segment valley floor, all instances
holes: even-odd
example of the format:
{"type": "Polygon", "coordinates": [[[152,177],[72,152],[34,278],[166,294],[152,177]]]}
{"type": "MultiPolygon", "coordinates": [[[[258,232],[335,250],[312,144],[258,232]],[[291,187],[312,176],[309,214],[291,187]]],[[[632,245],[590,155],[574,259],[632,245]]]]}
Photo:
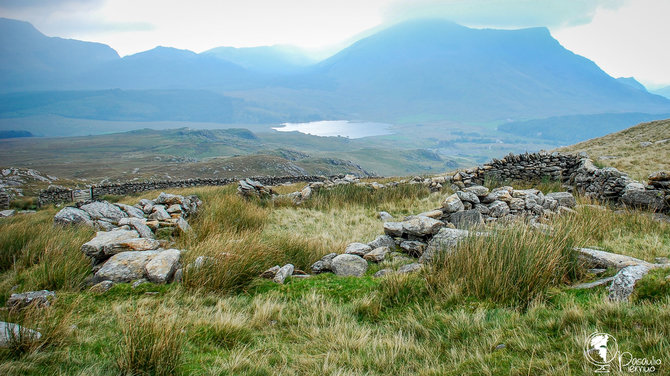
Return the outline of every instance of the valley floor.
{"type": "MultiPolygon", "coordinates": [[[[373,265],[362,279],[324,274],[305,279],[288,279],[284,286],[257,277],[265,268],[290,262],[304,270],[326,253],[343,251],[348,242],[371,240],[384,231],[376,213],[383,210],[398,218],[436,208],[448,192],[431,193],[422,186],[402,186],[375,191],[353,185],[319,194],[301,207],[242,200],[232,186],[175,190],[170,192],[199,195],[205,206],[192,222],[193,234],[172,239],[178,248],[186,250],[185,265],[201,255],[212,256],[218,263],[206,273],[185,274],[183,284],[156,285],[147,283],[133,289],[130,284],[118,284],[102,295],[83,288],[91,266],[78,247],[93,236],[93,229],[53,227],[54,208],[0,220],[0,304],[14,291],[55,290],[59,296],[51,307],[38,312],[0,313],[0,320],[19,323],[44,333],[38,345],[0,350],[0,375],[115,375],[119,374],[250,375],[593,375],[596,368],[583,357],[584,342],[591,332],[605,332],[616,338],[620,350],[637,358],[661,358],[657,374],[670,374],[670,270],[655,270],[641,280],[630,303],[609,303],[605,287],[588,290],[569,289],[570,284],[595,278],[580,268],[548,268],[551,276],[544,284],[518,283],[534,278],[535,269],[503,268],[505,260],[542,246],[555,256],[574,246],[593,246],[653,262],[655,257],[670,257],[670,224],[657,222],[644,212],[617,212],[581,205],[576,212],[552,219],[552,233],[524,230],[524,225],[513,225],[501,236],[493,254],[473,251],[478,240],[469,238],[460,249],[471,251],[463,257],[458,279],[452,268],[438,265],[419,273],[375,278],[371,275],[386,265],[373,265]]],[[[156,197],[156,191],[118,200],[131,205],[141,198],[156,197]]],[[[279,187],[280,194],[294,191],[302,186],[279,187]]],[[[532,261],[548,264],[555,259],[532,261]]]]}

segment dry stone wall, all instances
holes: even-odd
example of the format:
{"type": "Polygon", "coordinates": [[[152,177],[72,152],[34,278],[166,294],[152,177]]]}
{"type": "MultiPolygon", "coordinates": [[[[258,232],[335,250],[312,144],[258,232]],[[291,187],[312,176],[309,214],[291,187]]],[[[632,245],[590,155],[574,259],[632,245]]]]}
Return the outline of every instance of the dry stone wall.
{"type": "MultiPolygon", "coordinates": [[[[141,192],[155,190],[161,190],[173,188],[183,188],[203,186],[222,186],[237,182],[241,178],[198,178],[194,179],[172,180],[115,183],[90,186],[92,200],[98,199],[105,195],[126,195],[141,192]]],[[[73,195],[74,190],[68,188],[58,187],[51,187],[40,192],[39,197],[39,204],[43,205],[70,202],[74,201],[73,195]]],[[[276,185],[294,182],[307,182],[322,181],[328,179],[341,178],[345,175],[336,175],[331,177],[317,176],[282,176],[276,177],[272,176],[256,177],[250,178],[266,185],[276,185]]]]}
{"type": "Polygon", "coordinates": [[[0,190],[0,210],[9,209],[10,205],[10,198],[7,192],[3,190],[0,190]]]}

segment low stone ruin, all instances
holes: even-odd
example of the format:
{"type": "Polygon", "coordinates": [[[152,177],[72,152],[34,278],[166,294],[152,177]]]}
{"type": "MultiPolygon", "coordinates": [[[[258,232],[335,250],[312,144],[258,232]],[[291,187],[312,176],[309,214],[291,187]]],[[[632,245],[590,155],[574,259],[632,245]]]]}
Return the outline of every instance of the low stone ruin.
{"type": "Polygon", "coordinates": [[[58,212],[54,218],[55,225],[81,224],[103,230],[97,232],[94,238],[82,245],[81,251],[92,260],[94,274],[90,282],[98,284],[94,290],[106,290],[114,283],[144,280],[156,283],[171,283],[180,265],[181,250],[168,248],[167,241],[155,239],[156,231],[163,229],[173,233],[182,233],[189,232],[191,228],[186,219],[196,214],[202,202],[195,196],[185,196],[162,193],[154,200],[143,199],[133,206],[103,201],[88,202],[74,207],[67,207],[58,212]]]}

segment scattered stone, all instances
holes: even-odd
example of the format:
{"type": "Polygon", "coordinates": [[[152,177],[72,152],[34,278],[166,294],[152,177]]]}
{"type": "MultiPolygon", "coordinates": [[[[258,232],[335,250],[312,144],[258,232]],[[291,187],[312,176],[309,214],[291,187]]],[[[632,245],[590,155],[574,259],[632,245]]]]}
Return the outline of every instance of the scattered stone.
{"type": "Polygon", "coordinates": [[[363,256],[369,252],[373,250],[372,249],[369,245],[361,243],[350,243],[347,247],[344,253],[357,255],[362,257],[363,256]]]}
{"type": "Polygon", "coordinates": [[[173,282],[176,283],[181,283],[183,280],[183,268],[178,268],[175,272],[173,278],[173,282]]]}
{"type": "Polygon", "coordinates": [[[280,265],[276,265],[272,267],[261,273],[260,277],[262,278],[269,279],[273,279],[277,273],[280,269],[280,265]]]}
{"type": "Polygon", "coordinates": [[[145,279],[144,277],[133,282],[131,286],[133,290],[134,289],[138,288],[141,285],[145,283],[149,283],[149,280],[145,279]]]}
{"type": "Polygon", "coordinates": [[[287,277],[292,275],[294,270],[294,265],[292,264],[286,264],[278,270],[276,274],[273,279],[274,282],[282,285],[287,277]]]}
{"type": "Polygon", "coordinates": [[[326,272],[332,272],[332,261],[337,255],[337,253],[331,253],[324,256],[318,261],[314,263],[311,267],[311,269],[314,274],[318,274],[326,272]]]}
{"type": "Polygon", "coordinates": [[[41,308],[50,306],[52,301],[56,298],[56,293],[51,291],[45,290],[39,291],[33,291],[24,293],[20,293],[12,294],[7,301],[6,304],[9,309],[22,309],[32,305],[36,306],[41,308]]]}
{"type": "Polygon", "coordinates": [[[379,262],[383,261],[390,250],[390,248],[386,246],[384,246],[376,248],[364,255],[364,259],[368,261],[375,262],[379,262]]]}
{"type": "Polygon", "coordinates": [[[648,267],[644,265],[631,265],[633,266],[628,266],[620,270],[615,276],[609,288],[609,299],[613,301],[626,301],[632,293],[637,281],[644,277],[649,271],[648,267]]]}
{"type": "Polygon", "coordinates": [[[35,341],[40,339],[42,335],[37,331],[23,327],[17,324],[0,321],[0,347],[5,348],[9,347],[18,342],[23,343],[27,341],[35,341]]]}
{"type": "Polygon", "coordinates": [[[145,269],[146,275],[149,281],[160,284],[169,282],[172,280],[174,273],[178,267],[181,254],[181,251],[176,249],[169,249],[161,252],[156,255],[146,264],[145,269]]]}
{"type": "Polygon", "coordinates": [[[498,344],[495,348],[495,350],[501,350],[506,348],[506,345],[504,344],[498,344]]]}
{"type": "Polygon", "coordinates": [[[388,274],[392,274],[394,272],[393,270],[389,268],[385,268],[378,271],[373,275],[373,277],[378,278],[382,277],[388,274]]]}
{"type": "Polygon", "coordinates": [[[362,276],[366,272],[368,267],[368,263],[364,259],[359,256],[354,255],[350,254],[341,254],[332,259],[332,269],[335,274],[339,276],[354,276],[358,277],[362,276]]]}

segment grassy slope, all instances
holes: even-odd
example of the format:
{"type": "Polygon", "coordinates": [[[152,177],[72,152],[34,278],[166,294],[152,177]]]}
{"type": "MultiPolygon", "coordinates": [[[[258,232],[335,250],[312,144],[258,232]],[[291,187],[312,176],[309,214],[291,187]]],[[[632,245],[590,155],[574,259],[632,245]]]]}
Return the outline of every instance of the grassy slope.
{"type": "Polygon", "coordinates": [[[670,119],[640,124],[616,133],[583,142],[568,147],[557,149],[561,151],[578,152],[584,151],[602,165],[611,166],[628,173],[634,178],[646,182],[647,177],[650,173],[660,170],[670,170],[670,119]],[[653,142],[648,146],[642,146],[641,142],[653,142]],[[658,141],[667,140],[664,142],[658,141]]]}
{"type": "MultiPolygon", "coordinates": [[[[534,298],[524,303],[495,294],[519,284],[517,278],[532,277],[530,269],[519,275],[493,272],[508,259],[522,255],[520,249],[546,247],[545,253],[531,252],[526,257],[554,252],[571,245],[592,245],[650,260],[659,256],[670,256],[670,226],[653,221],[643,213],[620,214],[586,208],[579,209],[578,215],[559,218],[552,224],[569,244],[539,233],[522,237],[521,247],[508,244],[518,232],[513,229],[489,245],[472,240],[463,245],[464,254],[471,257],[457,271],[444,266],[426,274],[378,279],[370,276],[382,266],[373,266],[364,278],[339,278],[326,274],[306,280],[291,280],[283,286],[255,278],[258,272],[272,265],[291,261],[302,269],[325,253],[340,252],[349,241],[369,241],[383,229],[375,214],[384,209],[398,218],[435,207],[448,192],[430,194],[421,187],[413,186],[372,193],[353,186],[318,196],[303,208],[243,201],[234,194],[234,187],[204,188],[172,191],[176,193],[200,195],[206,204],[198,217],[191,221],[195,235],[175,239],[179,247],[191,250],[184,256],[187,264],[200,254],[214,257],[216,265],[199,273],[187,273],[183,285],[158,286],[147,284],[135,289],[124,283],[99,296],[78,287],[89,268],[78,247],[93,231],[53,228],[51,218],[56,209],[47,209],[36,214],[0,220],[0,247],[3,253],[0,276],[0,302],[7,298],[11,290],[56,289],[60,297],[53,307],[36,315],[13,316],[4,311],[1,318],[39,328],[47,335],[41,347],[1,353],[0,373],[10,375],[64,374],[109,375],[140,369],[156,374],[208,374],[263,375],[279,374],[372,375],[591,374],[594,368],[583,359],[581,342],[596,329],[616,336],[620,348],[638,357],[661,357],[667,373],[665,354],[670,353],[670,289],[662,290],[666,271],[645,280],[656,301],[650,302],[640,295],[630,304],[607,303],[605,290],[579,291],[565,289],[567,275],[536,288],[534,298]],[[493,259],[477,249],[502,251],[493,259]],[[490,290],[490,296],[477,298],[482,287],[490,290]],[[496,278],[496,285],[486,284],[487,278],[496,278]]],[[[155,197],[156,191],[122,199],[126,203],[135,203],[139,197],[155,197]]]]}

